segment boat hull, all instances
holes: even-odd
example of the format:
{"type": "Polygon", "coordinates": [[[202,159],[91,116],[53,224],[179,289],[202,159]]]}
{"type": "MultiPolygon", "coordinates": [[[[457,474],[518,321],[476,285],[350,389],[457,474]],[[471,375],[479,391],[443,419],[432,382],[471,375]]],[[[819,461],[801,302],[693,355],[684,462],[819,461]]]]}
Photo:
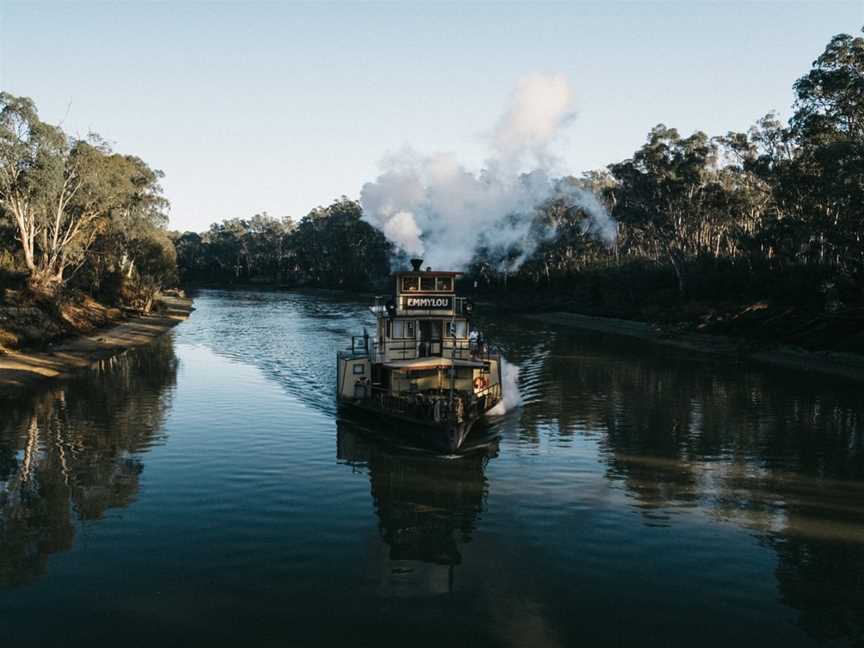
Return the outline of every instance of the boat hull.
{"type": "Polygon", "coordinates": [[[443,424],[386,411],[366,404],[362,401],[341,400],[338,406],[345,411],[363,415],[374,427],[395,440],[417,442],[425,447],[444,452],[456,452],[462,448],[472,430],[482,417],[476,417],[459,423],[443,424]]]}

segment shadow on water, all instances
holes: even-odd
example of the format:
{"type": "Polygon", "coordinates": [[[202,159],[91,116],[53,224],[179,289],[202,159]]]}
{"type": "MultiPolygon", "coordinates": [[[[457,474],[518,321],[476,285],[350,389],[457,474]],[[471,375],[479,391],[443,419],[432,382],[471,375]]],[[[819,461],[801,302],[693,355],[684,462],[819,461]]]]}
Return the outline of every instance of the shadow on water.
{"type": "Polygon", "coordinates": [[[148,346],[102,362],[97,368],[23,400],[0,403],[4,415],[0,421],[0,587],[25,584],[44,573],[48,555],[72,548],[78,523],[102,518],[109,509],[128,506],[136,498],[144,453],[154,445],[164,442],[160,435],[176,379],[177,363],[170,336],[165,336],[148,346]]]}
{"type": "Polygon", "coordinates": [[[498,449],[496,440],[487,441],[483,446],[475,445],[472,452],[457,456],[445,457],[396,447],[371,436],[369,429],[343,419],[338,422],[337,441],[337,457],[340,462],[367,471],[381,536],[389,548],[389,561],[416,561],[438,565],[455,566],[462,563],[461,546],[470,543],[488,495],[489,484],[484,471],[489,460],[497,456],[498,449]]]}

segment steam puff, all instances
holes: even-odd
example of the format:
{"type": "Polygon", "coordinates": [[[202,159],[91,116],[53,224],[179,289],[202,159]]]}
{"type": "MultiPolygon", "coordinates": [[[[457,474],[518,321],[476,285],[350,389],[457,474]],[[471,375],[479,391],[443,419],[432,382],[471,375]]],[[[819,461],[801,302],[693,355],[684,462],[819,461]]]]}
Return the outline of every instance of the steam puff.
{"type": "Polygon", "coordinates": [[[588,216],[585,232],[613,242],[618,229],[594,196],[577,188],[552,181],[550,175],[554,160],[551,149],[573,118],[571,88],[562,75],[529,77],[519,82],[510,105],[495,127],[492,140],[493,154],[479,173],[465,169],[452,154],[421,155],[407,148],[382,162],[383,172],[376,180],[363,186],[360,197],[365,219],[401,249],[412,255],[424,255],[431,266],[442,268],[463,268],[470,262],[479,243],[493,250],[516,251],[516,255],[509,254],[508,270],[514,270],[535,250],[538,244],[555,234],[555,224],[539,226],[535,218],[538,208],[552,198],[564,198],[573,206],[581,207],[588,216]]]}
{"type": "Polygon", "coordinates": [[[409,254],[415,256],[422,256],[424,253],[424,247],[420,237],[422,232],[417,224],[413,214],[407,211],[399,211],[386,221],[383,225],[382,230],[385,236],[390,240],[395,242],[404,250],[409,254]]]}
{"type": "Polygon", "coordinates": [[[501,401],[489,410],[489,414],[497,416],[505,414],[508,411],[522,404],[523,401],[518,386],[518,379],[520,371],[520,367],[514,364],[509,363],[506,359],[502,357],[502,393],[503,397],[501,401]]]}
{"type": "Polygon", "coordinates": [[[494,132],[494,146],[498,160],[515,165],[523,164],[531,156],[539,168],[548,168],[555,161],[550,155],[549,147],[559,137],[563,130],[576,117],[573,110],[574,94],[565,76],[560,74],[551,76],[533,75],[520,80],[511,100],[511,105],[499,121],[494,132]]]}
{"type": "Polygon", "coordinates": [[[559,193],[566,195],[566,201],[573,206],[580,207],[589,218],[583,223],[583,233],[595,236],[610,246],[614,244],[617,238],[618,230],[617,222],[609,215],[607,211],[594,194],[574,187],[558,186],[559,193]]]}

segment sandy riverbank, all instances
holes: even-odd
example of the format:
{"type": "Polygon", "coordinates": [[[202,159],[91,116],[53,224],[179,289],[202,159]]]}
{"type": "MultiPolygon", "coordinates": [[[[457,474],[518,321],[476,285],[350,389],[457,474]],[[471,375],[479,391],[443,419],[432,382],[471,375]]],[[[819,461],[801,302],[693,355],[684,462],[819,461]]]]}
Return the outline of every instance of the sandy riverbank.
{"type": "Polygon", "coordinates": [[[770,349],[756,348],[751,340],[687,332],[670,332],[649,323],[611,318],[590,316],[573,313],[550,312],[524,315],[530,319],[539,320],[550,324],[601,332],[647,340],[653,343],[700,353],[786,367],[791,369],[829,374],[864,382],[864,355],[826,351],[808,351],[790,347],[781,347],[770,349]]]}
{"type": "Polygon", "coordinates": [[[0,356],[0,398],[12,397],[42,382],[66,378],[103,360],[131,348],[145,345],[188,318],[193,309],[192,300],[165,296],[159,299],[164,305],[163,312],[131,318],[115,326],[98,330],[90,334],[64,340],[43,351],[8,351],[0,356]]]}

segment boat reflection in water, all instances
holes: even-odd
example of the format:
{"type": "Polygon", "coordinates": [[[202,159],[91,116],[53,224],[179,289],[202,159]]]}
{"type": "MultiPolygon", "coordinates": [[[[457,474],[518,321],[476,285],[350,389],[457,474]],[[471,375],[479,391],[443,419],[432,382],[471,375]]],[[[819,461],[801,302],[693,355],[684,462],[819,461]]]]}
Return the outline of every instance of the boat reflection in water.
{"type": "Polygon", "coordinates": [[[0,586],[22,585],[43,574],[49,554],[72,549],[78,524],[103,517],[109,509],[128,506],[136,498],[143,464],[141,456],[151,447],[164,441],[160,436],[178,369],[171,338],[166,336],[149,346],[104,361],[94,370],[28,398],[0,402],[4,416],[0,420],[0,586]]]}
{"type": "MultiPolygon", "coordinates": [[[[473,447],[471,452],[455,457],[444,457],[390,446],[372,431],[354,421],[342,419],[338,422],[337,443],[337,458],[341,462],[368,472],[381,540],[388,546],[390,574],[405,580],[405,576],[413,574],[424,581],[424,589],[453,590],[454,568],[462,563],[462,548],[471,542],[488,495],[488,482],[484,473],[488,461],[498,455],[498,440],[494,439],[473,447]],[[425,569],[419,564],[448,567],[446,571],[425,569]]],[[[391,587],[399,586],[388,579],[391,587]]]]}

